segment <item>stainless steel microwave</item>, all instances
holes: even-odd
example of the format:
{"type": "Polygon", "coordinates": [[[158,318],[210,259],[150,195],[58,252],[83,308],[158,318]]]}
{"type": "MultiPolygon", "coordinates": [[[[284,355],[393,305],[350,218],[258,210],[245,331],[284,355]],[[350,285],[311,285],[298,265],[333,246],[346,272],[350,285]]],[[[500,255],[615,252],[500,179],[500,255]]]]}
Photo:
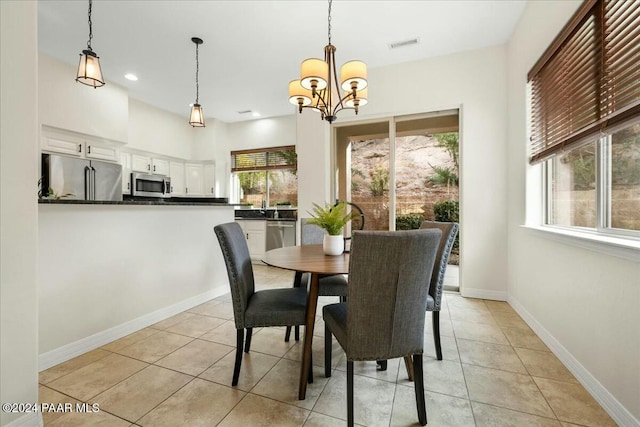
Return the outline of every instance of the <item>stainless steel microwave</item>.
{"type": "Polygon", "coordinates": [[[153,197],[166,198],[171,197],[171,181],[169,176],[133,172],[131,175],[131,195],[136,196],[153,197]]]}

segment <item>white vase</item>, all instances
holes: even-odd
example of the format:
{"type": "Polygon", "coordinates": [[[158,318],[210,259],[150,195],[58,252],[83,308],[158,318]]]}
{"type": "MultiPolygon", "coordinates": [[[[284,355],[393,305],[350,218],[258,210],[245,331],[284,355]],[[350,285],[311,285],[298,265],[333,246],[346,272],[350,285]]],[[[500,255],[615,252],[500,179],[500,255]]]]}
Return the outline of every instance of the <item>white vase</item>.
{"type": "Polygon", "coordinates": [[[344,237],[341,235],[331,235],[325,234],[323,241],[323,252],[327,255],[341,255],[344,251],[344,237]]]}

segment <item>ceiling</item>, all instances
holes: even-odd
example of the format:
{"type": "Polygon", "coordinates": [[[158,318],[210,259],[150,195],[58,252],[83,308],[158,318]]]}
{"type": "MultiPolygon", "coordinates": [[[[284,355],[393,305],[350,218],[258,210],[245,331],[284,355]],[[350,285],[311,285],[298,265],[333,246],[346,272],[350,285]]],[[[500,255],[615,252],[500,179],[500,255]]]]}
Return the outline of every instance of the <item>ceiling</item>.
{"type": "MultiPolygon", "coordinates": [[[[288,82],[299,77],[299,62],[309,57],[322,57],[327,40],[327,21],[328,3],[322,0],[272,1],[265,0],[197,1],[144,0],[124,1],[93,0],[93,33],[92,48],[99,55],[105,81],[125,87],[130,96],[159,108],[188,117],[190,103],[195,102],[195,47],[190,38],[196,35],[205,41],[200,47],[199,99],[206,117],[232,122],[256,119],[250,113],[238,114],[247,110],[258,111],[262,118],[292,114],[296,109],[288,101],[288,82]],[[134,73],[140,78],[136,83],[124,79],[125,73],[134,73]]],[[[367,62],[368,69],[506,43],[525,7],[525,0],[445,0],[401,1],[336,0],[332,6],[332,42],[336,47],[336,60],[338,67],[348,60],[358,59],[367,62]],[[417,38],[419,43],[391,50],[389,44],[417,38]]],[[[65,1],[39,0],[38,5],[38,44],[41,52],[77,67],[78,58],[88,39],[88,1],[65,1]]]]}

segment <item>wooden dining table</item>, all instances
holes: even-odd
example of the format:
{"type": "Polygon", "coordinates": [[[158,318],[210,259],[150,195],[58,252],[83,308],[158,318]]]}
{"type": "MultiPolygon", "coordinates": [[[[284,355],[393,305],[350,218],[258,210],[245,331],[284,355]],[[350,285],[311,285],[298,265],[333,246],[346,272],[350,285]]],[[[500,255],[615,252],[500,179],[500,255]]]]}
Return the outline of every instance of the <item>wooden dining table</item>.
{"type": "Polygon", "coordinates": [[[335,256],[328,256],[323,253],[322,245],[306,245],[302,246],[293,246],[280,248],[267,251],[262,259],[266,265],[299,272],[311,272],[311,282],[308,295],[305,330],[303,345],[303,352],[300,376],[299,391],[299,399],[304,401],[311,365],[312,345],[318,297],[319,277],[323,275],[347,274],[349,270],[349,253],[345,253],[335,256]]]}

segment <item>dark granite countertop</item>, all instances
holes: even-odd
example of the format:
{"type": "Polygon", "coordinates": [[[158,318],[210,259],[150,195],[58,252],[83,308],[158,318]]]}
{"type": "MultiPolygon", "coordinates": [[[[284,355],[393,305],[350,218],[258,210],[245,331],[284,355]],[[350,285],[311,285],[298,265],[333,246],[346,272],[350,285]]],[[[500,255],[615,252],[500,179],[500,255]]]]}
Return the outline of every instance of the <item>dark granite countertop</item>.
{"type": "Polygon", "coordinates": [[[295,218],[268,218],[264,217],[260,218],[253,218],[237,217],[236,215],[235,220],[260,221],[287,221],[294,222],[298,220],[295,218]]]}
{"type": "Polygon", "coordinates": [[[130,198],[120,201],[98,201],[76,200],[61,199],[57,200],[51,199],[38,199],[38,204],[53,204],[76,205],[120,205],[175,206],[201,206],[224,207],[236,206],[228,203],[226,198],[179,198],[175,197],[166,199],[154,198],[130,198]]]}

